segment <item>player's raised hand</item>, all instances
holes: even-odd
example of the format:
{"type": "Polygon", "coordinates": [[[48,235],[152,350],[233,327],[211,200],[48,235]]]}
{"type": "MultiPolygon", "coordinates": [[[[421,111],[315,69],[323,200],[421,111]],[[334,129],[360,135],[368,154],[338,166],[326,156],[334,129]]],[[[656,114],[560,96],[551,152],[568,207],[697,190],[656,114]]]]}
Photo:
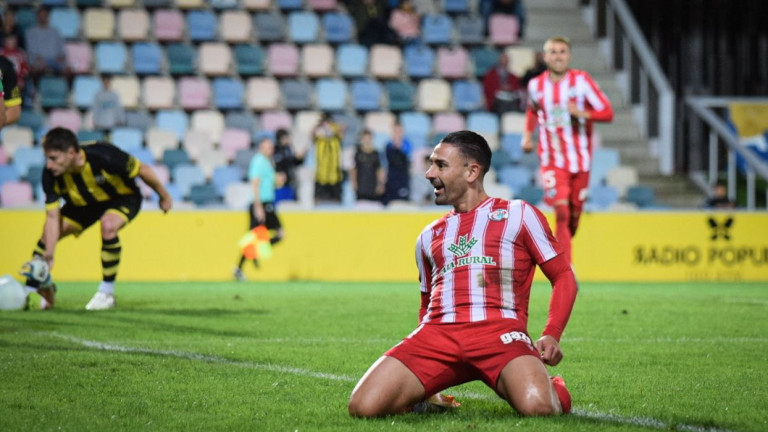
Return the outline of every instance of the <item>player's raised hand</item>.
{"type": "Polygon", "coordinates": [[[557,365],[563,359],[563,354],[558,342],[553,336],[545,335],[538,339],[535,344],[538,352],[539,352],[544,363],[551,366],[557,365]]]}

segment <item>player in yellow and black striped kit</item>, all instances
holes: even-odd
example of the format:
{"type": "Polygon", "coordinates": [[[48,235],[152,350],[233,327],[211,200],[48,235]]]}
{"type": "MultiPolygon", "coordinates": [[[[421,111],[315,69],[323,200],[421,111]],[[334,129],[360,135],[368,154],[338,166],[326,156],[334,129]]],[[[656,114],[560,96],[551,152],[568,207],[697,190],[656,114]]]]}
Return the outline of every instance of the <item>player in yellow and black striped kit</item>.
{"type": "MultiPolygon", "coordinates": [[[[94,223],[100,220],[102,241],[101,255],[102,259],[103,279],[96,294],[86,306],[88,310],[108,309],[114,307],[114,284],[120,260],[121,248],[118,231],[139,214],[142,198],[134,177],[139,177],[159,195],[159,207],[166,213],[172,207],[172,198],[149,166],[141,164],[137,159],[107,142],[98,142],[80,146],[73,131],[59,127],[48,131],[43,140],[46,164],[42,177],[42,184],[46,199],[46,219],[42,236],[33,254],[43,257],[52,269],[56,244],[62,238],[71,234],[77,236],[94,223]]],[[[42,286],[32,279],[27,279],[27,292],[37,291],[43,298],[42,309],[53,308],[55,286],[42,286]]]]}

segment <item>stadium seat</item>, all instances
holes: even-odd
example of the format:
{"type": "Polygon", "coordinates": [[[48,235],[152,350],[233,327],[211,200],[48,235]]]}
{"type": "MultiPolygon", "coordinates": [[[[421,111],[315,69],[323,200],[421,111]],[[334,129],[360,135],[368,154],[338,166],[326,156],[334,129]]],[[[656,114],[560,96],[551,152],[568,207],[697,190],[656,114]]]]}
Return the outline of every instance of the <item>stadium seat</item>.
{"type": "Polygon", "coordinates": [[[193,128],[186,131],[184,139],[182,141],[182,147],[188,154],[191,160],[199,163],[203,159],[200,157],[211,149],[213,149],[214,145],[210,135],[207,131],[197,130],[193,128]]]}
{"type": "Polygon", "coordinates": [[[179,148],[179,142],[177,134],[173,131],[162,129],[155,127],[151,127],[145,133],[146,146],[152,153],[155,160],[164,160],[164,155],[166,150],[175,150],[179,148]]]}
{"type": "Polygon", "coordinates": [[[172,173],[176,167],[181,166],[186,166],[191,165],[190,159],[186,152],[182,149],[168,149],[163,152],[162,162],[172,173]]]}
{"type": "Polygon", "coordinates": [[[111,135],[111,142],[116,146],[127,152],[134,149],[143,147],[143,134],[141,130],[127,127],[119,127],[112,130],[111,135]]]}
{"type": "Polygon", "coordinates": [[[290,41],[299,44],[315,42],[318,40],[320,24],[319,19],[315,13],[308,11],[293,11],[288,16],[288,29],[290,41]]]}
{"type": "Polygon", "coordinates": [[[506,112],[501,117],[501,132],[506,134],[507,133],[519,133],[521,134],[524,130],[525,125],[526,117],[524,113],[511,112],[506,112]]]}
{"type": "Polygon", "coordinates": [[[435,61],[435,53],[431,48],[425,45],[411,44],[404,47],[404,54],[405,72],[409,77],[419,79],[432,77],[435,61]]]}
{"type": "Polygon", "coordinates": [[[255,153],[254,150],[249,148],[237,151],[235,158],[232,162],[232,165],[238,168],[243,178],[247,178],[250,163],[255,153]]]}
{"type": "Polygon", "coordinates": [[[112,90],[117,94],[125,110],[126,109],[133,109],[138,106],[140,93],[140,85],[138,79],[134,76],[127,75],[129,76],[116,76],[112,78],[111,85],[112,90]]]}
{"type": "Polygon", "coordinates": [[[445,111],[449,110],[451,105],[451,90],[450,86],[445,80],[439,79],[424,79],[418,83],[417,105],[420,110],[430,113],[445,111]]]}
{"type": "Polygon", "coordinates": [[[83,34],[86,39],[92,41],[101,41],[113,39],[115,27],[115,17],[112,9],[102,8],[89,8],[85,10],[83,18],[83,34]]]}
{"type": "Polygon", "coordinates": [[[600,148],[593,150],[592,160],[589,184],[590,186],[603,185],[608,172],[620,165],[620,158],[619,151],[615,149],[600,148]]]}
{"type": "Polygon", "coordinates": [[[301,63],[304,74],[309,78],[315,79],[321,77],[327,77],[333,75],[334,67],[334,50],[330,45],[324,44],[307,44],[302,47],[301,52],[301,63]]]}
{"type": "Polygon", "coordinates": [[[138,148],[133,150],[129,153],[139,160],[142,164],[149,165],[155,163],[152,153],[148,149],[142,148],[138,148]]]}
{"type": "Polygon", "coordinates": [[[341,111],[345,109],[347,101],[348,91],[346,81],[341,79],[324,78],[317,81],[316,86],[316,99],[318,108],[324,111],[341,111]]]}
{"type": "Polygon", "coordinates": [[[498,175],[499,182],[506,185],[512,189],[514,195],[517,195],[522,188],[533,184],[533,176],[530,170],[521,166],[507,166],[499,170],[498,175]]]}
{"type": "Polygon", "coordinates": [[[230,44],[241,43],[249,43],[252,36],[252,27],[253,21],[250,14],[242,10],[228,10],[221,13],[219,19],[220,39],[230,44]]]}
{"type": "Polygon", "coordinates": [[[144,9],[121,9],[118,13],[118,35],[121,40],[132,42],[148,40],[149,34],[150,18],[148,12],[144,9]]]}
{"type": "Polygon", "coordinates": [[[253,11],[265,11],[270,9],[272,5],[272,0],[242,0],[242,5],[246,10],[253,11]]]}
{"type": "Polygon", "coordinates": [[[379,133],[389,136],[393,130],[396,120],[394,113],[383,111],[379,111],[377,112],[369,112],[365,114],[363,122],[365,128],[370,129],[374,134],[379,133]]]}
{"type": "Polygon", "coordinates": [[[521,77],[530,69],[534,67],[536,62],[536,54],[535,50],[529,47],[519,46],[512,46],[505,48],[504,53],[506,53],[509,59],[508,70],[516,76],[521,77]]]}
{"type": "Polygon", "coordinates": [[[136,42],[131,47],[131,56],[134,73],[138,75],[158,75],[162,73],[162,67],[164,54],[160,46],[154,42],[136,42]]]}
{"type": "Polygon", "coordinates": [[[311,146],[313,132],[315,128],[320,122],[322,112],[313,110],[298,111],[294,116],[293,126],[291,132],[292,144],[295,149],[305,149],[311,146]]]}
{"type": "Polygon", "coordinates": [[[480,79],[493,67],[498,63],[499,52],[493,48],[489,47],[477,47],[470,50],[471,62],[474,66],[475,77],[480,79]]]}
{"type": "Polygon", "coordinates": [[[451,18],[443,14],[427,14],[422,19],[422,29],[423,41],[428,44],[434,45],[439,44],[451,44],[453,25],[451,18]]]}
{"type": "MultiPolygon", "coordinates": [[[[183,41],[185,24],[184,16],[178,9],[159,9],[154,11],[152,19],[155,36],[158,41],[167,43],[170,42],[178,42],[183,41]]],[[[146,7],[146,0],[144,2],[146,7]]]]}
{"type": "Polygon", "coordinates": [[[109,42],[103,41],[97,43],[95,49],[96,70],[100,73],[113,74],[121,74],[126,72],[128,56],[126,45],[121,42],[109,42]]]}
{"type": "Polygon", "coordinates": [[[432,122],[430,116],[422,112],[412,111],[404,112],[399,114],[399,121],[403,128],[404,134],[407,136],[419,136],[426,137],[431,134],[432,122]]]}
{"type": "Polygon", "coordinates": [[[518,18],[513,15],[495,13],[490,16],[488,23],[488,30],[490,43],[494,45],[504,46],[517,44],[518,40],[519,25],[518,18]]]}
{"type": "Polygon", "coordinates": [[[593,185],[589,189],[587,205],[590,209],[597,210],[604,210],[608,208],[619,201],[619,194],[617,189],[611,186],[603,185],[593,185]]]}
{"type": "Polygon", "coordinates": [[[34,197],[32,185],[25,181],[8,181],[3,183],[0,189],[0,207],[7,208],[32,206],[34,203],[34,197]]]}
{"type": "Polygon", "coordinates": [[[188,197],[191,190],[192,186],[205,184],[205,175],[201,168],[196,165],[188,164],[180,164],[170,169],[172,174],[172,182],[178,186],[183,197],[188,197]]]}
{"type": "Polygon", "coordinates": [[[227,187],[231,184],[242,181],[242,176],[240,170],[234,166],[221,166],[214,169],[212,176],[211,183],[215,187],[218,194],[222,196],[224,195],[227,187]]]}
{"type": "Polygon", "coordinates": [[[637,185],[627,188],[626,197],[627,202],[633,203],[639,208],[650,208],[656,206],[656,196],[654,190],[650,187],[643,185],[637,185]]]}
{"type": "Polygon", "coordinates": [[[190,117],[190,128],[196,130],[207,132],[214,143],[219,143],[224,129],[224,116],[219,110],[197,110],[192,113],[190,117]]]}
{"type": "Polygon", "coordinates": [[[217,30],[217,19],[215,14],[209,10],[190,10],[186,16],[186,25],[189,38],[193,43],[211,41],[216,40],[217,30]]]}
{"type": "Polygon", "coordinates": [[[77,138],[80,143],[92,141],[104,141],[105,137],[104,133],[100,131],[82,129],[77,132],[77,138]]]}
{"type": "Polygon", "coordinates": [[[283,96],[285,108],[292,111],[310,109],[313,103],[312,97],[313,93],[313,88],[309,82],[291,79],[285,79],[280,82],[280,91],[283,96]]]}
{"type": "Polygon", "coordinates": [[[208,184],[202,184],[200,185],[195,185],[191,186],[189,194],[189,201],[191,201],[198,207],[206,207],[215,206],[221,203],[221,197],[214,185],[208,184]]]}
{"type": "Polygon", "coordinates": [[[402,81],[388,81],[385,85],[386,91],[388,98],[388,106],[390,111],[400,112],[401,111],[409,111],[414,109],[414,95],[416,91],[415,87],[410,82],[402,81]]]}
{"type": "Polygon", "coordinates": [[[274,12],[272,13],[257,13],[254,17],[254,28],[257,29],[258,35],[258,39],[263,42],[279,42],[285,39],[287,31],[287,25],[284,16],[279,13],[274,12]]]}
{"type": "Polygon", "coordinates": [[[443,0],[443,9],[446,13],[453,14],[468,14],[469,10],[468,0],[443,0]]]}
{"type": "Polygon", "coordinates": [[[253,189],[251,185],[245,182],[237,182],[235,183],[230,183],[226,188],[224,194],[224,203],[227,208],[233,210],[244,210],[248,208],[253,201],[253,189]]]}
{"type": "Polygon", "coordinates": [[[286,11],[294,10],[303,8],[303,0],[278,0],[277,3],[279,9],[286,11]]]}
{"type": "Polygon", "coordinates": [[[358,142],[359,136],[363,129],[363,121],[357,114],[353,114],[341,112],[337,112],[332,115],[333,120],[343,126],[345,131],[342,141],[342,145],[346,147],[356,145],[358,142]]]}
{"type": "Polygon", "coordinates": [[[501,147],[509,157],[511,161],[515,163],[519,162],[521,158],[523,153],[521,143],[522,139],[522,135],[519,133],[503,133],[501,141],[501,147]]]}
{"type": "Polygon", "coordinates": [[[376,80],[355,80],[350,86],[350,92],[352,100],[352,105],[355,110],[362,111],[375,111],[381,109],[381,101],[382,91],[381,86],[376,80]]]}
{"type": "Polygon", "coordinates": [[[194,110],[203,109],[208,107],[212,92],[210,83],[206,78],[198,77],[182,77],[177,82],[178,90],[177,92],[179,105],[186,110],[194,110]]]}
{"type": "Polygon", "coordinates": [[[44,108],[51,108],[67,106],[69,101],[69,87],[66,80],[62,77],[52,76],[42,76],[39,81],[39,86],[38,90],[41,97],[41,106],[44,108]]]}
{"type": "Polygon", "coordinates": [[[476,81],[461,80],[451,83],[454,107],[457,111],[464,112],[476,111],[484,109],[483,99],[482,97],[483,93],[481,84],[476,81]]]}
{"type": "Polygon", "coordinates": [[[143,0],[142,3],[144,7],[149,8],[160,8],[171,7],[173,2],[173,0],[143,0]]]}
{"type": "Polygon", "coordinates": [[[65,47],[66,61],[70,71],[74,74],[90,74],[92,71],[91,62],[92,64],[93,54],[91,44],[86,42],[66,42],[65,47]]]}
{"type": "Polygon", "coordinates": [[[75,106],[81,109],[88,109],[92,106],[95,96],[102,88],[101,80],[93,76],[82,75],[74,77],[72,92],[75,106]]]}
{"type": "Polygon", "coordinates": [[[336,69],[341,76],[347,78],[353,78],[362,77],[367,74],[368,62],[368,49],[364,46],[356,44],[342,44],[336,50],[336,69]]]}
{"type": "Polygon", "coordinates": [[[189,119],[187,115],[183,110],[162,110],[158,111],[155,117],[155,125],[159,128],[171,131],[175,133],[180,142],[184,137],[185,133],[189,126],[189,119]]]}
{"type": "Polygon", "coordinates": [[[308,0],[308,5],[310,9],[318,11],[325,12],[329,11],[336,10],[338,6],[338,0],[308,0]]]}
{"type": "Polygon", "coordinates": [[[200,67],[200,71],[206,75],[211,76],[229,75],[232,65],[232,53],[228,44],[221,42],[206,42],[201,44],[199,49],[200,67]]]}
{"type": "Polygon", "coordinates": [[[241,109],[243,106],[243,96],[245,92],[245,87],[241,81],[233,78],[225,77],[219,77],[214,79],[213,84],[214,105],[219,109],[241,109]]]}
{"type": "Polygon", "coordinates": [[[242,111],[230,111],[225,114],[225,128],[241,129],[248,132],[249,136],[257,131],[257,122],[256,118],[250,110],[244,110],[242,111]]]}
{"type": "Polygon", "coordinates": [[[274,132],[280,129],[290,129],[292,126],[292,118],[291,114],[285,111],[267,111],[262,114],[261,119],[261,130],[268,132],[274,132]]]}
{"type": "Polygon", "coordinates": [[[637,185],[639,182],[639,176],[637,168],[630,166],[620,165],[607,172],[605,179],[606,185],[611,186],[617,189],[621,198],[625,197],[628,188],[637,185]]]}
{"type": "Polygon", "coordinates": [[[250,148],[251,144],[251,129],[243,129],[231,128],[226,125],[226,117],[225,119],[225,128],[222,132],[221,141],[219,147],[225,157],[229,160],[233,160],[238,151],[250,148]]]}
{"type": "Polygon", "coordinates": [[[240,75],[244,77],[263,74],[264,67],[263,69],[264,53],[259,45],[241,44],[235,46],[233,49],[237,72],[240,75]]]}
{"type": "Polygon", "coordinates": [[[432,129],[435,134],[444,134],[459,130],[466,130],[466,125],[464,117],[460,113],[444,112],[437,112],[432,119],[432,129]]]}
{"type": "Polygon", "coordinates": [[[299,65],[299,51],[296,45],[289,43],[276,43],[269,46],[267,53],[267,63],[270,67],[272,75],[279,77],[294,77],[298,75],[299,65]]]}
{"type": "Polygon", "coordinates": [[[170,77],[158,76],[149,76],[143,80],[142,89],[143,100],[144,104],[148,109],[153,110],[169,109],[174,107],[176,92],[174,80],[170,77]]]}
{"type": "Polygon", "coordinates": [[[31,148],[34,144],[34,134],[32,129],[26,126],[17,124],[15,125],[10,125],[3,128],[1,136],[2,136],[2,147],[5,151],[5,155],[10,158],[14,158],[17,150],[24,147],[31,148]]]}
{"type": "Polygon", "coordinates": [[[49,128],[64,127],[71,130],[76,133],[81,127],[82,123],[82,119],[79,111],[75,109],[63,108],[55,108],[50,111],[48,118],[48,124],[49,128]]]}
{"type": "Polygon", "coordinates": [[[144,111],[140,111],[126,110],[125,115],[126,119],[125,126],[128,127],[139,129],[145,132],[153,125],[154,121],[152,117],[148,113],[144,111]]]}
{"type": "Polygon", "coordinates": [[[105,0],[108,6],[114,9],[123,8],[127,8],[134,7],[136,2],[134,1],[136,0],[105,0]]]}
{"type": "Polygon", "coordinates": [[[466,120],[468,129],[484,135],[486,134],[499,135],[499,120],[497,114],[483,111],[476,111],[468,114],[466,120]]]}
{"type": "Polygon", "coordinates": [[[75,39],[79,37],[80,27],[80,14],[76,9],[70,8],[53,8],[49,15],[49,23],[51,27],[57,29],[61,36],[66,39],[75,39]]]}
{"type": "Polygon", "coordinates": [[[273,110],[279,108],[280,98],[280,92],[279,85],[276,79],[269,77],[253,77],[248,80],[247,85],[247,104],[249,108],[258,111],[273,110]]]}
{"type": "Polygon", "coordinates": [[[13,182],[20,181],[21,177],[16,168],[12,165],[0,165],[0,185],[6,184],[4,183],[9,182],[13,182]]]}
{"type": "Polygon", "coordinates": [[[40,189],[39,195],[42,195],[42,186],[41,186],[44,167],[40,165],[31,165],[28,169],[27,175],[25,180],[30,183],[35,190],[40,189]]]}
{"type": "MultiPolygon", "coordinates": [[[[161,184],[167,187],[170,180],[170,173],[167,167],[161,164],[151,164],[151,168],[154,172],[161,184]]],[[[145,200],[149,200],[155,202],[159,199],[153,189],[147,185],[144,181],[139,178],[137,181],[141,193],[145,200]]],[[[175,199],[172,194],[170,195],[175,199]]]]}
{"type": "Polygon", "coordinates": [[[321,20],[326,42],[333,44],[347,43],[353,40],[354,32],[354,24],[350,15],[345,13],[335,12],[331,12],[324,14],[321,20]]]}
{"type": "Polygon", "coordinates": [[[469,56],[467,51],[462,47],[458,46],[453,48],[444,47],[440,47],[437,52],[437,68],[439,76],[446,79],[465,79],[468,75],[468,70],[469,56]]]}
{"type": "Polygon", "coordinates": [[[456,17],[455,22],[456,32],[458,36],[458,42],[464,46],[471,45],[477,45],[484,44],[486,40],[485,31],[485,24],[481,16],[473,16],[464,15],[456,17]]]}
{"type": "Polygon", "coordinates": [[[33,134],[31,142],[34,142],[34,137],[39,132],[43,130],[45,125],[45,120],[44,116],[41,112],[31,109],[22,109],[20,117],[16,124],[4,127],[2,131],[3,135],[9,129],[15,127],[25,127],[30,129],[33,134]]]}
{"type": "Polygon", "coordinates": [[[378,79],[395,79],[399,77],[402,66],[402,54],[400,48],[391,45],[375,44],[370,51],[370,71],[373,76],[378,79]]]}
{"type": "Polygon", "coordinates": [[[524,186],[518,190],[515,196],[516,199],[520,199],[534,205],[539,205],[543,198],[544,194],[544,190],[540,187],[530,185],[532,186],[524,186]]]}
{"type": "Polygon", "coordinates": [[[45,156],[41,147],[39,145],[34,147],[20,147],[15,150],[13,157],[13,166],[20,177],[26,177],[28,174],[29,168],[33,166],[45,166],[45,156]]]}
{"type": "Polygon", "coordinates": [[[67,6],[69,1],[65,0],[40,0],[40,4],[44,6],[52,7],[67,6]]]}
{"type": "Polygon", "coordinates": [[[193,46],[186,44],[170,44],[166,49],[166,53],[168,64],[168,72],[172,75],[194,75],[196,68],[196,63],[197,51],[193,46]]]}

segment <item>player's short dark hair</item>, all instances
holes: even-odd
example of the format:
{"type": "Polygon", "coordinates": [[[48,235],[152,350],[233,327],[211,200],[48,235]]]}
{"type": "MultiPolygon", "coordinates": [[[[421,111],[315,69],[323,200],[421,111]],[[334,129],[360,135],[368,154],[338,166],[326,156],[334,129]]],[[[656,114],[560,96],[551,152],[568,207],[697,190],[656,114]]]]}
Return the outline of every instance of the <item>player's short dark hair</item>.
{"type": "Polygon", "coordinates": [[[77,137],[71,130],[61,127],[55,127],[47,132],[43,139],[42,146],[44,151],[55,150],[66,152],[70,148],[74,148],[75,151],[79,151],[80,147],[77,137]]]}
{"type": "Polygon", "coordinates": [[[289,135],[289,133],[286,129],[282,128],[281,128],[276,131],[276,141],[279,142],[280,142],[283,137],[289,135]]]}
{"type": "Polygon", "coordinates": [[[462,155],[467,158],[475,161],[481,166],[484,174],[489,171],[491,162],[492,152],[486,140],[480,135],[474,132],[467,130],[463,130],[450,133],[443,138],[441,142],[457,147],[462,155]]]}

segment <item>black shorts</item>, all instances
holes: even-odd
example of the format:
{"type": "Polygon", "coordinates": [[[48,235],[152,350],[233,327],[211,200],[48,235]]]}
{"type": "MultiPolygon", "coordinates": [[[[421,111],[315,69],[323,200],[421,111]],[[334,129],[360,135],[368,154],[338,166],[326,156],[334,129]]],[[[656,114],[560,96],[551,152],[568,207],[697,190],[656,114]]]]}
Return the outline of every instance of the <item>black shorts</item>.
{"type": "Polygon", "coordinates": [[[123,195],[108,201],[91,204],[84,206],[77,206],[67,203],[61,208],[61,216],[66,219],[70,223],[79,226],[79,230],[83,231],[92,225],[97,221],[108,211],[114,212],[120,215],[128,222],[134,219],[139,212],[141,206],[142,196],[138,195],[123,195]]]}
{"type": "Polygon", "coordinates": [[[270,230],[277,230],[281,228],[281,223],[277,215],[275,205],[273,202],[264,202],[263,205],[265,213],[265,221],[257,221],[254,215],[252,203],[249,209],[250,223],[251,230],[262,223],[270,230]]]}
{"type": "Polygon", "coordinates": [[[342,183],[332,184],[320,184],[316,182],[315,185],[315,199],[323,201],[341,201],[342,193],[342,183]]]}

